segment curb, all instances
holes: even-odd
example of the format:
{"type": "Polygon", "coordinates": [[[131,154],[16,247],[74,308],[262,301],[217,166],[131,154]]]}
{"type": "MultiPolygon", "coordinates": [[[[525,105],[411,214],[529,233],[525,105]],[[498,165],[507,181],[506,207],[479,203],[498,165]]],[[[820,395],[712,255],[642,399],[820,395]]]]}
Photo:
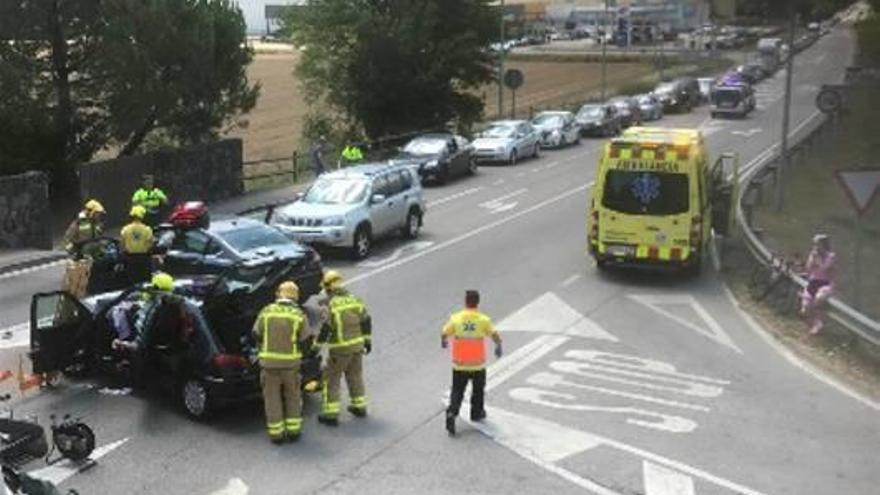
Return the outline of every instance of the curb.
{"type": "Polygon", "coordinates": [[[0,266],[0,277],[9,275],[18,272],[38,267],[46,264],[53,263],[68,257],[68,255],[63,252],[51,251],[44,254],[35,256],[26,260],[6,265],[0,266]]]}

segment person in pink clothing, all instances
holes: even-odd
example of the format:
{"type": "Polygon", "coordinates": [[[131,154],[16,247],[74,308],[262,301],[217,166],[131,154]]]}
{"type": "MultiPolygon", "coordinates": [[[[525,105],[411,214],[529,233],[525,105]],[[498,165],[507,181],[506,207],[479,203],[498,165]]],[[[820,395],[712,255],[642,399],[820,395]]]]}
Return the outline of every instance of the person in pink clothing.
{"type": "Polygon", "coordinates": [[[834,283],[834,272],[836,256],[831,247],[829,235],[818,234],[813,237],[813,246],[806,261],[807,279],[807,285],[802,293],[801,313],[809,324],[811,336],[817,334],[823,326],[824,306],[833,293],[834,283]]]}

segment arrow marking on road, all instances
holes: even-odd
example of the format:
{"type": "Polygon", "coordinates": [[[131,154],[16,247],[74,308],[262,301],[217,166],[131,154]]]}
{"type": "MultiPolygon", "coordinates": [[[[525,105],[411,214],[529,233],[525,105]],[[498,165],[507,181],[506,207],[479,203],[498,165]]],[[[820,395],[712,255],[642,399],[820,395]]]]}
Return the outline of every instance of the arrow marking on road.
{"type": "Polygon", "coordinates": [[[397,249],[389,256],[381,259],[364,261],[357,264],[358,268],[376,268],[395,261],[405,255],[426,249],[435,244],[431,241],[416,241],[408,244],[397,249]]]}
{"type": "Polygon", "coordinates": [[[737,346],[721,326],[693,296],[687,295],[628,295],[629,298],[670,319],[704,336],[730,348],[742,355],[742,350],[737,346]],[[705,326],[696,325],[690,321],[663,308],[664,305],[687,306],[694,311],[705,324],[705,326]]]}
{"type": "Polygon", "coordinates": [[[482,190],[482,187],[475,187],[449,196],[432,201],[428,203],[428,208],[433,208],[445,203],[455,200],[468,195],[473,194],[482,190]]]}
{"type": "Polygon", "coordinates": [[[480,206],[489,210],[491,214],[496,214],[511,210],[517,206],[518,202],[515,201],[509,202],[505,200],[521,195],[527,192],[528,188],[523,188],[500,197],[481,203],[480,206]]]}
{"type": "MultiPolygon", "coordinates": [[[[56,485],[60,484],[71,477],[79,473],[84,467],[90,465],[85,462],[74,462],[70,460],[64,460],[57,464],[29,472],[28,474],[33,477],[48,481],[56,485]]],[[[130,438],[125,438],[95,449],[89,458],[92,461],[96,461],[128,442],[130,438]]]]}
{"type": "Polygon", "coordinates": [[[645,495],[695,495],[693,478],[657,464],[645,460],[643,463],[643,475],[644,479],[645,495]]]}
{"type": "Polygon", "coordinates": [[[225,487],[217,491],[211,493],[211,495],[247,495],[249,492],[249,487],[239,478],[232,478],[225,487]]]}
{"type": "Polygon", "coordinates": [[[532,332],[548,334],[564,335],[617,342],[619,339],[573,308],[552,292],[547,292],[506,318],[497,325],[500,331],[509,332],[532,332]]]}
{"type": "Polygon", "coordinates": [[[0,349],[9,349],[28,346],[30,343],[30,323],[22,323],[7,328],[0,331],[0,349]]]}
{"type": "Polygon", "coordinates": [[[762,132],[762,128],[754,128],[744,131],[736,130],[738,131],[731,131],[731,134],[736,135],[743,136],[747,138],[751,137],[753,135],[762,132]]]}

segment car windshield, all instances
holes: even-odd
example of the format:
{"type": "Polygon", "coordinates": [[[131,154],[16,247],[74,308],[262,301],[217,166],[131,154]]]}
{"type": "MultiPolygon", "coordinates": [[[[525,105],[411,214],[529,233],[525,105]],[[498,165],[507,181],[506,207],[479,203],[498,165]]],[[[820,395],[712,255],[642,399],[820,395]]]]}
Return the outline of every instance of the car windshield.
{"type": "Polygon", "coordinates": [[[544,127],[552,127],[561,126],[563,122],[562,117],[558,115],[548,114],[544,114],[542,115],[537,115],[532,122],[534,125],[544,127]]]}
{"type": "Polygon", "coordinates": [[[434,155],[442,152],[446,146],[446,141],[442,139],[432,138],[419,138],[413,140],[406,144],[403,150],[405,153],[413,155],[434,155]]]}
{"type": "Polygon", "coordinates": [[[742,99],[742,94],[740,90],[735,88],[728,88],[724,89],[716,89],[711,96],[714,103],[719,104],[737,103],[742,99]]]}
{"type": "Polygon", "coordinates": [[[238,251],[246,251],[263,247],[289,244],[292,242],[276,229],[266,225],[259,224],[218,232],[217,235],[234,249],[238,251]]]}
{"type": "Polygon", "coordinates": [[[603,205],[612,210],[623,213],[645,215],[669,215],[688,212],[689,200],[688,175],[678,173],[661,173],[640,171],[618,170],[611,170],[606,174],[604,193],[602,200],[603,205]]]}
{"type": "Polygon", "coordinates": [[[598,118],[602,116],[604,112],[603,107],[599,106],[583,106],[578,113],[579,116],[593,118],[598,118]]]}
{"type": "Polygon", "coordinates": [[[338,178],[325,178],[317,180],[308,191],[302,201],[306,203],[319,204],[355,204],[361,202],[365,198],[368,182],[362,179],[338,178]]]}
{"type": "Polygon", "coordinates": [[[639,104],[642,105],[653,105],[655,102],[653,98],[649,96],[643,96],[638,99],[639,104]]]}
{"type": "Polygon", "coordinates": [[[277,263],[262,263],[257,265],[238,265],[231,268],[220,276],[217,282],[217,291],[220,293],[232,293],[237,291],[248,292],[254,292],[262,287],[276,277],[280,267],[277,263]]]}
{"type": "Polygon", "coordinates": [[[505,138],[510,137],[514,134],[515,130],[514,126],[501,125],[497,125],[489,128],[485,130],[482,134],[483,137],[492,138],[505,138]]]}

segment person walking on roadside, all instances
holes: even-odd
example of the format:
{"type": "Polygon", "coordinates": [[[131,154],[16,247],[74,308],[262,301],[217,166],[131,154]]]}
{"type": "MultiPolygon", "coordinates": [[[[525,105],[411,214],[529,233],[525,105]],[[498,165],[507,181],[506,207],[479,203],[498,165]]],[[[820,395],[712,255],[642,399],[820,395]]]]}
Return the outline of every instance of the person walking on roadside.
{"type": "Polygon", "coordinates": [[[465,309],[453,314],[442,329],[441,346],[445,349],[448,345],[448,339],[452,339],[452,358],[453,364],[452,383],[449,406],[446,411],[445,428],[452,437],[456,434],[456,419],[459,413],[467,384],[471,382],[471,396],[470,417],[472,421],[482,421],[486,416],[484,404],[484,394],[486,381],[485,356],[485,338],[491,338],[495,345],[495,356],[499,359],[502,355],[502,341],[490,318],[478,310],[481,295],[475,290],[467,290],[465,294],[465,309]]]}
{"type": "Polygon", "coordinates": [[[319,139],[312,146],[310,152],[312,169],[315,176],[316,177],[327,171],[323,160],[323,157],[327,147],[327,140],[325,135],[321,135],[319,139]]]}
{"type": "Polygon", "coordinates": [[[152,270],[152,262],[151,255],[154,240],[152,229],[143,223],[146,212],[144,206],[136,205],[130,209],[130,223],[123,227],[120,234],[121,246],[127,274],[131,284],[138,284],[149,280],[152,270]]]}
{"type": "Polygon", "coordinates": [[[154,228],[158,223],[160,219],[160,208],[168,203],[168,199],[165,193],[159,188],[155,186],[153,175],[144,174],[142,186],[136,190],[132,197],[132,204],[136,206],[141,206],[145,208],[146,212],[145,223],[154,228]]]}
{"type": "Polygon", "coordinates": [[[813,245],[806,262],[807,278],[807,285],[803,290],[801,300],[801,314],[806,320],[810,328],[809,333],[813,335],[818,334],[824,325],[822,308],[831,296],[834,288],[834,271],[836,259],[836,254],[832,251],[829,236],[824,234],[818,234],[813,237],[813,245]]]}
{"type": "Polygon", "coordinates": [[[337,426],[340,411],[341,379],[345,377],[350,399],[349,412],[358,417],[366,417],[368,404],[363,376],[363,356],[370,353],[372,349],[371,337],[372,329],[372,321],[364,302],[344,289],[342,274],[330,269],[324,276],[322,283],[327,300],[328,318],[318,338],[319,342],[326,343],[328,350],[328,361],[325,371],[325,378],[322,393],[322,407],[318,418],[321,423],[330,426],[337,426]]]}
{"type": "Polygon", "coordinates": [[[103,233],[103,224],[102,220],[103,216],[106,212],[102,204],[94,199],[90,199],[85,203],[83,208],[69,226],[66,231],[63,240],[66,251],[76,258],[83,256],[82,248],[83,243],[100,237],[103,233]]]}
{"type": "Polygon", "coordinates": [[[300,369],[304,347],[307,345],[305,331],[309,326],[308,318],[298,305],[299,289],[294,281],[285,281],[279,285],[276,294],[277,300],[263,308],[256,319],[253,329],[258,348],[258,357],[261,368],[261,383],[269,438],[273,443],[280,444],[286,438],[290,441],[295,441],[299,438],[302,427],[302,401],[300,379],[300,369]]]}

